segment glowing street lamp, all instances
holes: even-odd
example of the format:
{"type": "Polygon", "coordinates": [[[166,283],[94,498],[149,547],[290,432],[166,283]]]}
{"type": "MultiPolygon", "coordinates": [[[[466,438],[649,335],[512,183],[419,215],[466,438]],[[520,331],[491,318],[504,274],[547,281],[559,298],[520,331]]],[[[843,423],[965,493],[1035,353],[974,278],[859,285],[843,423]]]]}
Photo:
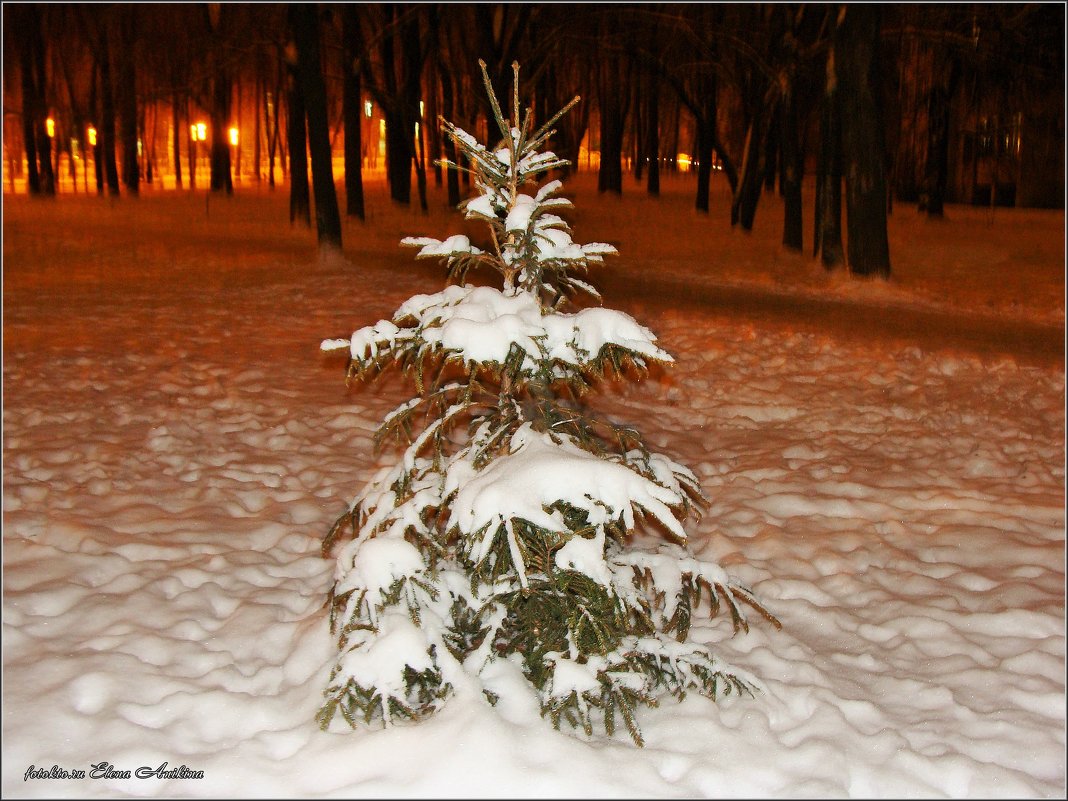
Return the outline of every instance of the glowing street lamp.
{"type": "Polygon", "coordinates": [[[97,143],[97,131],[94,126],[89,126],[87,133],[87,137],[89,145],[95,147],[97,143]]]}
{"type": "Polygon", "coordinates": [[[55,122],[53,118],[50,117],[46,119],[46,130],[48,138],[54,138],[55,132],[55,122]]]}
{"type": "Polygon", "coordinates": [[[229,141],[231,145],[236,147],[239,142],[239,129],[236,127],[231,127],[228,132],[229,134],[229,141]]]}

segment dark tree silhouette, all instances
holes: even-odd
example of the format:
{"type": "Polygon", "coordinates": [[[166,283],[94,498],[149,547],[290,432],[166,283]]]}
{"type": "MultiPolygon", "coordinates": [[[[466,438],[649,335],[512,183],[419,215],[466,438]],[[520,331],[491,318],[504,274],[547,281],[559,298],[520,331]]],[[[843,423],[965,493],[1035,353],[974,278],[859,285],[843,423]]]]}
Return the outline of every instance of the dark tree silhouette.
{"type": "Polygon", "coordinates": [[[644,112],[645,120],[643,146],[638,155],[639,163],[644,162],[647,166],[646,178],[647,192],[650,196],[658,196],[660,191],[660,94],[661,90],[659,72],[647,75],[644,112]]]}
{"type": "Polygon", "coordinates": [[[12,7],[12,20],[15,24],[20,60],[22,99],[22,116],[24,145],[27,156],[27,169],[28,189],[31,195],[55,196],[55,178],[51,158],[51,141],[46,132],[47,103],[46,99],[45,44],[42,29],[41,7],[34,4],[20,5],[12,7]]]}
{"type": "MultiPolygon", "coordinates": [[[[88,112],[90,119],[100,120],[98,97],[99,73],[99,63],[93,58],[90,73],[90,91],[88,105],[88,112]]],[[[104,178],[102,138],[98,130],[95,143],[91,145],[93,149],[94,175],[97,194],[102,196],[104,192],[104,178]]]]}
{"type": "Polygon", "coordinates": [[[31,6],[14,6],[11,14],[11,18],[20,34],[19,46],[22,100],[22,115],[23,141],[27,157],[27,180],[28,190],[31,195],[38,195],[42,194],[41,173],[38,161],[38,120],[42,103],[38,100],[37,59],[34,50],[31,29],[34,24],[40,25],[39,10],[31,6]]]}
{"type": "Polygon", "coordinates": [[[296,73],[301,86],[307,120],[307,131],[311,158],[317,234],[319,247],[340,250],[342,243],[341,223],[333,176],[325,83],[323,79],[318,12],[315,4],[289,4],[289,20],[295,40],[297,62],[296,73]]]}
{"type": "MultiPolygon", "coordinates": [[[[199,30],[199,12],[193,5],[168,5],[156,7],[152,13],[142,8],[138,32],[148,47],[143,47],[142,52],[151,57],[148,76],[157,86],[156,93],[160,102],[169,104],[171,131],[170,145],[171,165],[175,178],[175,186],[180,189],[185,182],[182,165],[182,134],[189,131],[188,107],[191,91],[190,65],[203,59],[202,54],[195,54],[193,43],[195,32],[199,30]],[[165,39],[168,47],[160,48],[151,47],[151,43],[165,39]]],[[[144,76],[146,65],[141,65],[144,76]]]]}
{"type": "Polygon", "coordinates": [[[622,17],[603,12],[599,18],[598,38],[603,47],[596,64],[598,109],[599,115],[600,161],[598,175],[598,191],[622,194],[622,162],[624,134],[631,96],[632,59],[628,51],[627,27],[622,17]]]}
{"type": "Polygon", "coordinates": [[[570,162],[558,171],[563,178],[577,169],[582,142],[589,128],[595,55],[594,48],[585,31],[590,26],[587,9],[576,27],[576,8],[561,6],[544,6],[537,20],[538,29],[542,32],[539,42],[552,44],[552,48],[538,51],[537,58],[525,56],[521,59],[525,69],[532,65],[539,65],[537,70],[530,70],[535,76],[534,89],[536,121],[540,123],[548,120],[577,94],[586,100],[555,123],[556,133],[552,140],[553,151],[570,162]]]}
{"type": "MultiPolygon", "coordinates": [[[[379,6],[361,6],[361,24],[366,26],[362,34],[374,56],[363,61],[363,77],[368,90],[382,110],[386,126],[386,167],[391,199],[407,206],[411,201],[411,177],[413,164],[420,170],[415,147],[415,127],[419,117],[419,99],[422,71],[429,52],[421,32],[421,22],[426,13],[426,6],[398,6],[386,4],[379,6]]],[[[420,194],[422,209],[427,209],[425,194],[420,194]]],[[[425,188],[425,178],[420,177],[420,187],[425,188]]]]}
{"type": "Polygon", "coordinates": [[[118,38],[116,65],[116,96],[122,156],[122,182],[129,194],[135,196],[139,194],[140,172],[138,157],[138,118],[136,72],[135,68],[138,6],[131,4],[119,4],[115,8],[117,18],[118,38]]]}
{"type": "Polygon", "coordinates": [[[924,191],[921,205],[930,217],[943,217],[946,191],[949,172],[949,134],[951,111],[951,101],[959,75],[959,71],[956,61],[945,54],[945,48],[935,52],[933,74],[928,97],[928,135],[924,181],[924,191]]]}
{"type": "Polygon", "coordinates": [[[728,39],[735,80],[740,89],[745,134],[738,180],[732,201],[731,222],[752,231],[757,207],[764,187],[774,176],[776,146],[779,140],[783,95],[788,90],[790,78],[788,68],[779,62],[783,58],[784,36],[784,6],[756,6],[748,5],[728,8],[728,28],[742,34],[742,38],[728,39]]]}
{"type": "MultiPolygon", "coordinates": [[[[889,211],[890,193],[872,188],[880,182],[936,218],[950,201],[1063,205],[1063,9],[1050,4],[880,7],[873,11],[841,4],[656,4],[567,6],[546,4],[314,4],[320,15],[334,15],[319,47],[330,143],[340,145],[344,130],[346,214],[359,217],[363,210],[363,149],[367,146],[360,92],[369,93],[386,124],[390,198],[410,205],[413,168],[422,208],[427,208],[427,161],[465,159],[436,128],[438,112],[483,136],[491,113],[472,77],[478,57],[485,59],[497,91],[507,96],[509,67],[517,59],[524,64],[522,93],[532,97],[537,121],[579,93],[586,101],[559,123],[551,148],[581,170],[580,145],[601,156],[601,191],[622,191],[622,159],[633,157],[633,176],[658,194],[663,153],[692,152],[696,178],[695,207],[707,213],[714,167],[721,168],[731,188],[731,217],[742,228],[752,228],[759,200],[777,184],[784,201],[783,246],[799,250],[803,231],[801,188],[808,157],[817,156],[813,249],[829,266],[843,262],[841,192],[846,191],[850,226],[877,226],[889,211]],[[874,34],[866,17],[883,17],[874,34]]],[[[237,157],[253,156],[257,182],[263,157],[272,187],[276,156],[291,183],[293,219],[310,220],[312,202],[308,160],[310,91],[286,54],[288,5],[199,4],[127,7],[101,4],[5,4],[6,109],[24,110],[18,139],[26,149],[30,192],[54,191],[64,155],[77,186],[75,148],[90,123],[98,129],[94,161],[99,192],[135,194],[156,170],[155,157],[165,135],[176,185],[195,186],[196,147],[211,158],[213,191],[233,191],[228,127],[256,113],[237,157]],[[203,115],[211,119],[211,142],[194,143],[187,131],[203,115]],[[181,162],[182,136],[189,142],[189,172],[181,162]],[[55,117],[55,139],[46,136],[43,119],[55,117]]],[[[850,268],[864,274],[885,275],[890,263],[876,235],[850,237],[850,268]]],[[[459,203],[470,176],[434,170],[451,206],[459,203]]]]}
{"type": "MultiPolygon", "coordinates": [[[[720,74],[722,63],[724,8],[713,3],[671,9],[665,16],[668,27],[663,38],[666,47],[654,52],[638,48],[645,62],[658,70],[664,83],[671,87],[678,101],[692,116],[696,130],[695,157],[697,163],[696,210],[707,214],[709,210],[713,154],[717,154],[732,191],[737,192],[739,177],[732,158],[721,140],[719,112],[720,74]]],[[[678,151],[678,114],[670,129],[674,143],[671,149],[672,156],[678,151]]]]}
{"type": "Polygon", "coordinates": [[[356,7],[347,3],[342,9],[342,46],[343,96],[342,100],[344,132],[344,151],[346,206],[347,216],[365,219],[362,175],[361,116],[363,112],[361,101],[360,57],[363,50],[356,7]]]}
{"type": "MultiPolygon", "coordinates": [[[[841,162],[840,112],[833,47],[828,51],[825,61],[823,90],[819,101],[820,123],[820,138],[817,171],[816,198],[814,221],[814,256],[819,256],[825,268],[833,269],[843,262],[841,230],[841,183],[842,179],[841,162]]],[[[838,13],[834,7],[829,7],[830,13],[838,13]]]]}
{"type": "Polygon", "coordinates": [[[803,79],[801,68],[801,31],[806,9],[783,5],[775,9],[785,16],[781,55],[782,67],[780,71],[779,160],[782,192],[784,203],[784,215],[782,244],[788,249],[800,252],[803,248],[803,217],[802,184],[804,172],[804,146],[802,140],[803,108],[808,105],[802,97],[803,79]]]}
{"type": "Polygon", "coordinates": [[[212,43],[211,51],[213,66],[210,76],[210,116],[211,132],[210,155],[210,188],[213,193],[224,192],[228,195],[233,194],[230,148],[228,133],[232,101],[232,78],[225,48],[226,38],[231,32],[231,17],[234,7],[224,3],[209,3],[206,7],[208,26],[212,43]]]}
{"type": "Polygon", "coordinates": [[[78,21],[84,31],[94,63],[95,71],[98,80],[93,87],[99,86],[100,101],[97,137],[98,142],[94,154],[97,165],[98,175],[102,172],[108,195],[112,197],[118,196],[120,192],[119,178],[116,160],[116,131],[115,104],[111,73],[112,59],[109,30],[112,8],[89,11],[89,6],[75,6],[78,21]]]}
{"type": "Polygon", "coordinates": [[[885,159],[878,96],[879,65],[877,61],[881,10],[877,5],[849,4],[842,7],[834,34],[834,61],[840,100],[841,137],[847,208],[847,262],[852,273],[867,276],[890,277],[890,262],[887,229],[887,195],[884,169],[885,159]]]}
{"type": "MultiPolygon", "coordinates": [[[[540,63],[523,48],[523,40],[539,10],[537,6],[526,3],[504,4],[480,4],[470,6],[474,16],[471,32],[474,36],[477,50],[476,59],[468,60],[468,64],[477,59],[485,61],[493,89],[503,106],[512,94],[511,75],[511,63],[522,58],[525,81],[532,81],[540,69],[540,63]]],[[[474,96],[486,119],[492,124],[493,114],[487,94],[475,91],[474,96]]]]}
{"type": "MultiPolygon", "coordinates": [[[[459,34],[451,25],[443,36],[436,55],[437,65],[436,71],[439,76],[442,95],[441,114],[446,119],[453,120],[458,118],[454,97],[458,91],[458,72],[447,70],[445,66],[447,53],[450,57],[459,47],[454,37],[459,34]]],[[[460,192],[459,175],[456,169],[448,169],[445,178],[448,206],[454,209],[460,202],[460,192]]],[[[444,137],[442,144],[443,156],[449,163],[457,163],[457,149],[451,137],[444,137]]]]}
{"type": "Polygon", "coordinates": [[[310,227],[311,223],[310,203],[310,186],[308,174],[307,131],[303,84],[299,76],[295,42],[292,47],[287,47],[286,58],[287,82],[287,139],[289,152],[290,208],[290,223],[301,222],[310,227]]]}
{"type": "MultiPolygon", "coordinates": [[[[272,190],[275,186],[275,159],[280,150],[281,128],[281,108],[288,84],[288,69],[285,58],[279,55],[273,75],[273,84],[268,84],[269,77],[265,74],[264,83],[265,92],[264,105],[264,123],[266,130],[266,134],[268,153],[268,185],[272,190]],[[266,91],[268,85],[273,86],[273,92],[266,91]]],[[[283,158],[282,170],[286,174],[285,162],[283,158]]]]}

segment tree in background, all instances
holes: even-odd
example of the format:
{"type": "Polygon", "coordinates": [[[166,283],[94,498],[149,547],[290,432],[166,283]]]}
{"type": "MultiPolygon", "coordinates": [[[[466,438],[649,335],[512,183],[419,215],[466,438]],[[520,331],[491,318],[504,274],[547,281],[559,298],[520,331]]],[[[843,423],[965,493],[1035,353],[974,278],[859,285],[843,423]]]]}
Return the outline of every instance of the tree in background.
{"type": "MultiPolygon", "coordinates": [[[[692,117],[695,129],[694,156],[697,166],[695,208],[702,213],[709,213],[712,166],[714,154],[718,155],[733,194],[738,190],[738,175],[732,156],[721,135],[720,106],[724,44],[722,37],[724,8],[713,3],[689,7],[681,6],[664,13],[666,30],[662,37],[664,48],[651,51],[639,45],[637,51],[649,69],[659,72],[663,83],[671,88],[679,103],[692,117]]],[[[678,151],[678,115],[676,115],[673,134],[675,145],[668,150],[673,158],[678,151]]]]}
{"type": "Polygon", "coordinates": [[[342,6],[342,51],[344,144],[345,185],[346,195],[346,215],[364,220],[365,216],[362,175],[361,114],[362,116],[360,61],[363,48],[357,15],[357,9],[352,3],[342,6]]]}
{"type": "Polygon", "coordinates": [[[22,104],[23,141],[27,157],[27,173],[29,193],[35,195],[54,196],[56,191],[54,172],[51,159],[51,142],[46,130],[48,108],[46,96],[45,43],[42,31],[42,19],[41,8],[34,4],[12,6],[11,20],[14,24],[20,61],[22,104]]]}
{"type": "MultiPolygon", "coordinates": [[[[361,5],[361,20],[365,27],[362,36],[367,48],[367,57],[362,61],[364,84],[382,110],[385,118],[386,150],[386,167],[391,199],[403,205],[411,203],[411,180],[413,165],[418,172],[425,168],[417,157],[415,145],[416,125],[420,118],[419,105],[423,69],[429,53],[425,22],[426,6],[361,5]]],[[[426,211],[425,178],[419,173],[420,207],[426,211]]]]}
{"type": "MultiPolygon", "coordinates": [[[[842,178],[840,132],[840,109],[838,99],[838,85],[833,48],[828,48],[824,59],[822,89],[818,106],[819,114],[819,145],[817,165],[814,223],[813,256],[818,256],[826,269],[831,270],[840,265],[844,258],[841,233],[841,184],[842,178]]],[[[834,7],[829,7],[826,13],[836,14],[834,7]]]]}
{"type": "Polygon", "coordinates": [[[595,63],[599,125],[600,159],[598,173],[598,191],[621,194],[623,187],[623,173],[622,164],[624,135],[631,99],[630,85],[633,67],[633,59],[630,54],[631,36],[627,25],[623,24],[621,12],[614,14],[603,13],[598,16],[598,39],[603,45],[602,53],[595,63]]]}
{"type": "Polygon", "coordinates": [[[135,196],[139,193],[140,180],[138,118],[136,57],[138,17],[138,7],[133,4],[119,4],[115,7],[117,36],[115,83],[121,153],[121,180],[129,194],[135,196]]]}
{"type": "Polygon", "coordinates": [[[315,5],[294,3],[289,5],[289,21],[295,41],[296,59],[296,73],[303,97],[312,167],[312,175],[315,204],[317,237],[320,248],[340,250],[342,243],[340,216],[333,176],[331,147],[327,111],[327,101],[319,45],[320,34],[318,12],[315,5]]]}
{"type": "Polygon", "coordinates": [[[228,131],[231,119],[233,86],[230,61],[223,44],[231,32],[233,7],[223,3],[207,3],[205,9],[207,17],[209,35],[213,42],[210,52],[213,62],[213,69],[207,77],[210,85],[210,101],[209,105],[211,129],[210,156],[210,188],[213,193],[224,192],[228,195],[233,194],[230,147],[228,131]]]}
{"type": "Polygon", "coordinates": [[[456,686],[477,680],[491,705],[526,681],[546,717],[591,731],[596,722],[612,734],[619,716],[636,744],[642,743],[635,707],[695,690],[709,696],[752,691],[752,682],[718,660],[708,646],[687,640],[692,617],[702,607],[729,610],[735,630],[748,628],[742,605],[749,604],[775,622],[750,593],[715,564],[691,556],[683,523],[705,503],[698,480],[691,470],[647,448],[637,430],[594,415],[581,399],[603,377],[641,377],[651,365],[671,362],[651,332],[625,313],[597,307],[565,312],[575,294],[599,295],[580,275],[615,249],[602,243],[576,244],[558,210],[569,206],[556,179],[537,187],[537,177],[562,166],[556,154],[539,150],[553,134],[552,125],[578,98],[535,131],[530,110],[520,115],[518,65],[514,65],[510,119],[504,119],[483,63],[484,83],[502,139],[492,150],[447,121],[445,130],[472,165],[477,195],[463,205],[466,218],[487,224],[490,242],[479,248],[466,236],[405,238],[403,244],[420,248],[417,258],[443,258],[457,283],[475,266],[496,270],[504,289],[455,283],[438,293],[411,297],[389,319],[359,330],[350,339],[325,341],[322,348],[349,350],[349,378],[372,377],[394,364],[413,376],[419,394],[386,416],[378,440],[397,435],[406,445],[400,460],[374,478],[326,536],[325,554],[341,541],[329,615],[340,651],[319,719],[324,729],[338,713],[349,723],[417,720],[437,711],[456,686]],[[636,543],[639,530],[659,538],[636,543]]]}
{"type": "Polygon", "coordinates": [[[295,42],[289,41],[285,49],[286,75],[287,139],[289,150],[290,210],[290,224],[298,221],[310,227],[311,223],[311,209],[310,186],[308,174],[307,122],[305,107],[304,87],[300,75],[300,68],[295,42]]]}
{"type": "Polygon", "coordinates": [[[880,11],[877,5],[849,4],[841,7],[835,29],[833,61],[838,89],[840,138],[847,207],[847,261],[851,273],[867,276],[890,277],[890,264],[887,225],[887,207],[888,195],[885,177],[885,154],[878,84],[880,73],[878,58],[880,11]]]}
{"type": "MultiPolygon", "coordinates": [[[[332,144],[345,126],[347,213],[358,217],[362,191],[361,91],[370,95],[386,124],[387,175],[392,199],[410,204],[412,169],[425,210],[428,161],[465,158],[429,121],[439,112],[480,135],[492,122],[492,109],[469,90],[474,58],[485,56],[496,76],[515,58],[528,65],[525,86],[541,119],[577,90],[596,100],[561,122],[556,150],[575,163],[585,142],[585,168],[599,162],[601,188],[619,192],[623,182],[620,162],[633,158],[633,174],[656,195],[660,164],[673,171],[678,153],[688,154],[696,174],[695,207],[708,212],[714,171],[721,168],[731,188],[731,215],[742,229],[754,226],[758,202],[778,184],[784,202],[783,245],[795,251],[802,244],[801,183],[807,158],[819,156],[814,248],[828,265],[844,263],[838,206],[845,177],[880,148],[887,209],[892,199],[915,202],[936,218],[947,202],[1063,206],[1063,9],[1051,4],[881,6],[874,41],[858,46],[855,19],[869,13],[841,4],[657,4],[564,6],[547,4],[357,4],[337,10],[337,40],[320,47],[332,144]],[[829,58],[839,49],[869,63],[867,77],[851,77],[861,66],[829,58]],[[878,117],[876,135],[849,126],[868,125],[871,108],[878,117]],[[862,103],[848,114],[837,108],[843,103],[862,103]]],[[[30,192],[70,187],[58,173],[63,155],[75,180],[75,138],[82,144],[89,124],[97,129],[93,153],[99,191],[135,193],[159,154],[168,153],[175,184],[194,187],[196,158],[210,148],[213,191],[232,190],[231,159],[230,126],[242,125],[241,146],[251,141],[257,181],[265,149],[271,186],[277,155],[284,180],[293,166],[293,218],[310,221],[312,188],[307,166],[308,126],[289,135],[283,117],[308,119],[295,71],[287,97],[287,5],[207,4],[144,6],[5,5],[5,108],[26,112],[6,129],[12,179],[21,174],[25,150],[30,192]],[[187,130],[203,114],[211,118],[211,142],[195,142],[187,130]],[[189,173],[182,171],[181,137],[188,145],[189,173]],[[55,120],[55,138],[46,136],[43,120],[55,120]]],[[[469,187],[469,173],[439,172],[454,206],[469,187]]],[[[890,263],[861,266],[873,257],[855,252],[852,262],[862,274],[883,275],[890,263]]],[[[864,217],[853,194],[854,223],[864,217]]],[[[333,7],[315,4],[321,14],[334,14],[333,7]]]]}

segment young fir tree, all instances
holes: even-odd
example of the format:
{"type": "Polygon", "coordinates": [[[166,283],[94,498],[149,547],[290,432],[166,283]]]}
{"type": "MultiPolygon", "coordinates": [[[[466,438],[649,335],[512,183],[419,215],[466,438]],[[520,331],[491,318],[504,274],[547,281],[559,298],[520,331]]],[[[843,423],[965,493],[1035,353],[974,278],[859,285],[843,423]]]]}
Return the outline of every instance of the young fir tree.
{"type": "MultiPolygon", "coordinates": [[[[461,205],[467,218],[487,223],[490,243],[482,250],[461,234],[444,239],[407,238],[401,244],[420,248],[416,257],[445,259],[452,281],[442,292],[411,297],[388,319],[355,332],[350,339],[324,341],[323,349],[350,349],[349,378],[368,378],[392,364],[410,372],[419,394],[387,415],[378,437],[399,436],[407,445],[395,465],[374,477],[325,537],[324,554],[347,538],[338,551],[330,620],[340,649],[319,719],[324,729],[338,712],[349,722],[417,720],[439,709],[457,681],[484,676],[486,666],[504,659],[523,672],[555,726],[563,720],[590,733],[596,722],[612,734],[619,716],[638,745],[642,742],[634,707],[694,690],[710,696],[753,691],[752,681],[720,662],[706,645],[687,640],[692,615],[701,607],[728,610],[735,629],[749,629],[740,601],[775,619],[718,565],[691,557],[682,523],[705,503],[693,472],[645,446],[637,431],[593,416],[580,400],[600,378],[641,376],[649,364],[672,362],[651,332],[623,312],[597,307],[564,311],[573,293],[598,294],[580,275],[615,249],[606,244],[576,244],[558,210],[569,205],[555,179],[537,188],[535,178],[567,163],[541,148],[553,134],[552,126],[579,98],[535,131],[529,111],[520,119],[517,64],[510,120],[505,120],[483,64],[483,78],[503,140],[492,151],[446,120],[442,127],[469,160],[478,196],[461,205]],[[500,273],[502,289],[461,283],[472,267],[488,267],[500,273]],[[638,548],[632,540],[639,527],[658,531],[657,548],[638,548]]],[[[488,682],[481,683],[490,704],[499,698],[488,682]]]]}

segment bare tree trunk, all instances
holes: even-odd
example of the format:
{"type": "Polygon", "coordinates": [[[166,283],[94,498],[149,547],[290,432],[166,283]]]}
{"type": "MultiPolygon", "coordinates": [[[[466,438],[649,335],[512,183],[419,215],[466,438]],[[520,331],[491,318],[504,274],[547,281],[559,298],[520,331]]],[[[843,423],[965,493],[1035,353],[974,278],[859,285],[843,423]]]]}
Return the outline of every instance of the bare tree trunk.
{"type": "Polygon", "coordinates": [[[261,114],[261,107],[264,97],[264,74],[258,69],[256,73],[254,91],[254,136],[253,159],[253,169],[257,185],[262,184],[262,150],[263,128],[263,118],[261,114]]]}
{"type": "Polygon", "coordinates": [[[624,98],[629,89],[629,70],[624,71],[622,63],[625,56],[618,55],[601,58],[598,68],[598,101],[600,120],[600,164],[598,176],[598,191],[622,194],[622,149],[624,128],[627,114],[627,104],[624,98]]]}
{"type": "Polygon", "coordinates": [[[54,196],[56,192],[56,170],[52,162],[52,143],[47,134],[46,121],[48,116],[46,93],[45,45],[42,29],[41,6],[28,4],[17,7],[22,38],[18,44],[21,60],[23,103],[23,126],[24,144],[27,155],[29,193],[35,195],[54,196]]]}
{"type": "Polygon", "coordinates": [[[115,123],[115,107],[111,79],[111,63],[110,44],[105,25],[101,25],[101,33],[100,70],[102,102],[102,114],[100,135],[102,139],[105,177],[109,196],[118,196],[120,191],[118,172],[115,155],[116,142],[115,123]]]}
{"type": "Polygon", "coordinates": [[[710,211],[710,191],[713,154],[718,141],[715,131],[718,114],[718,84],[712,80],[705,88],[703,95],[704,104],[700,114],[695,117],[697,139],[695,151],[695,157],[697,161],[697,185],[695,203],[695,209],[706,214],[710,211]]]}
{"type": "Polygon", "coordinates": [[[346,208],[347,216],[365,219],[365,212],[362,179],[362,115],[360,66],[357,61],[362,50],[356,6],[347,4],[342,7],[343,91],[342,105],[344,125],[344,149],[346,208]]]}
{"type": "Polygon", "coordinates": [[[287,63],[288,75],[288,93],[287,97],[288,115],[287,135],[289,154],[290,211],[290,222],[299,221],[310,227],[311,223],[310,208],[310,192],[308,170],[306,128],[304,102],[301,84],[297,74],[297,65],[287,63]]]}
{"type": "Polygon", "coordinates": [[[831,270],[843,263],[843,254],[841,232],[841,185],[842,179],[840,129],[835,53],[833,45],[827,56],[826,77],[820,103],[820,145],[815,205],[813,256],[819,255],[826,270],[831,270]]]}
{"type": "Polygon", "coordinates": [[[239,76],[236,82],[236,116],[235,125],[238,131],[238,136],[236,145],[232,145],[235,150],[234,157],[233,172],[234,178],[240,180],[241,174],[241,147],[244,137],[242,133],[243,129],[241,116],[242,100],[242,84],[239,76]]]}
{"type": "Polygon", "coordinates": [[[696,120],[696,146],[694,150],[694,154],[697,165],[697,184],[695,200],[695,208],[702,213],[709,213],[710,207],[711,165],[713,154],[712,136],[709,130],[710,124],[703,118],[696,120]]]}
{"type": "Polygon", "coordinates": [[[798,103],[796,87],[791,84],[787,89],[782,100],[780,124],[781,146],[781,177],[783,190],[784,208],[783,244],[786,248],[800,252],[803,248],[803,212],[802,195],[803,159],[800,143],[800,129],[798,117],[798,103]]]}
{"type": "Polygon", "coordinates": [[[291,3],[289,7],[289,18],[296,44],[298,62],[297,70],[303,92],[312,165],[312,173],[315,202],[317,237],[320,249],[341,249],[342,237],[340,216],[332,170],[332,157],[325,85],[320,52],[318,11],[316,5],[291,3]]]}
{"type": "MultiPolygon", "coordinates": [[[[233,189],[228,128],[232,107],[232,79],[228,67],[222,63],[222,58],[216,44],[214,63],[211,78],[211,107],[210,112],[211,132],[210,155],[210,188],[212,193],[224,192],[228,195],[232,195],[233,189]]],[[[227,4],[211,3],[207,8],[209,27],[214,37],[221,38],[229,23],[229,13],[227,4]]]]}
{"type": "MultiPolygon", "coordinates": [[[[674,122],[671,128],[671,136],[669,150],[669,172],[673,174],[677,174],[677,164],[676,159],[678,154],[682,107],[682,103],[676,100],[674,107],[674,122]]],[[[696,207],[701,210],[699,205],[696,207]]]]}
{"type": "Polygon", "coordinates": [[[739,183],[732,204],[732,224],[739,224],[745,230],[752,230],[755,218],[755,213],[768,170],[766,143],[770,132],[774,110],[765,105],[754,115],[747,132],[739,183]]]}
{"type": "Polygon", "coordinates": [[[189,101],[187,97],[186,104],[186,118],[190,125],[190,134],[187,140],[187,149],[189,168],[189,183],[191,191],[196,189],[196,172],[198,152],[198,146],[197,142],[192,134],[192,117],[189,112],[189,101]]]}
{"type": "MultiPolygon", "coordinates": [[[[99,120],[98,97],[99,64],[96,52],[94,51],[90,82],[90,90],[88,108],[88,116],[94,120],[99,120]]],[[[95,183],[97,194],[102,195],[104,191],[104,185],[101,142],[98,130],[95,144],[90,145],[87,138],[87,148],[92,147],[95,183]]]]}
{"type": "Polygon", "coordinates": [[[281,99],[281,84],[279,80],[276,84],[273,96],[268,92],[264,106],[265,124],[267,128],[268,162],[268,185],[272,190],[275,186],[275,179],[274,175],[276,154],[278,147],[280,126],[278,105],[281,99]]]}
{"type": "Polygon", "coordinates": [[[925,171],[923,207],[929,217],[940,218],[944,217],[944,206],[948,174],[949,148],[950,102],[957,80],[957,67],[951,56],[936,53],[934,73],[928,98],[928,136],[925,171]]]}
{"type": "Polygon", "coordinates": [[[649,89],[646,100],[646,132],[644,154],[648,160],[647,169],[647,193],[651,196],[658,196],[660,189],[660,165],[659,161],[660,141],[660,107],[659,103],[660,83],[656,76],[651,76],[649,89]]]}
{"type": "Polygon", "coordinates": [[[44,122],[40,120],[40,108],[42,104],[38,97],[36,60],[34,30],[40,31],[40,9],[34,5],[14,6],[13,11],[18,14],[19,25],[25,33],[25,38],[19,42],[22,100],[22,123],[24,146],[27,157],[27,186],[30,195],[42,195],[41,177],[38,163],[38,126],[44,122]]]}
{"type": "Polygon", "coordinates": [[[644,175],[645,165],[647,125],[646,116],[648,112],[646,96],[649,91],[649,84],[651,80],[639,70],[637,79],[633,83],[631,106],[633,110],[631,117],[632,166],[633,176],[636,182],[641,182],[644,175]]]}
{"type": "Polygon", "coordinates": [[[136,78],[134,66],[135,55],[134,50],[136,18],[137,11],[134,5],[118,6],[119,22],[119,41],[116,82],[119,124],[122,155],[122,181],[129,194],[136,196],[139,192],[140,172],[138,157],[138,112],[136,98],[136,78]]]}
{"type": "MultiPolygon", "coordinates": [[[[443,173],[440,163],[442,148],[442,139],[441,128],[438,121],[440,111],[438,102],[439,94],[439,80],[438,59],[431,58],[427,60],[426,91],[426,108],[425,121],[430,163],[434,176],[435,187],[440,188],[443,183],[443,173]]],[[[431,51],[438,49],[439,23],[436,8],[432,8],[429,29],[435,39],[431,51]]]]}
{"type": "MultiPolygon", "coordinates": [[[[451,72],[443,69],[438,69],[441,75],[442,101],[442,115],[449,121],[454,121],[453,82],[454,78],[451,72]]],[[[455,208],[460,202],[459,175],[456,169],[448,169],[445,177],[447,192],[447,201],[449,206],[455,208]]],[[[455,144],[450,137],[446,136],[443,140],[443,149],[445,159],[454,164],[458,162],[455,144]]]]}
{"type": "MultiPolygon", "coordinates": [[[[398,74],[395,43],[399,37],[403,49],[405,39],[398,31],[398,9],[391,5],[385,7],[386,15],[386,25],[392,32],[381,37],[380,51],[383,68],[380,102],[386,126],[386,170],[391,200],[409,206],[411,198],[411,171],[413,155],[415,117],[407,107],[412,100],[407,96],[405,76],[398,74]]],[[[408,62],[402,53],[400,69],[408,62]]]]}
{"type": "Polygon", "coordinates": [[[419,18],[411,14],[403,28],[402,49],[402,57],[404,61],[404,79],[402,93],[402,108],[406,108],[412,122],[405,121],[405,128],[410,130],[416,141],[409,137],[409,146],[412,150],[412,159],[415,169],[420,207],[423,212],[428,211],[425,153],[425,128],[420,111],[421,78],[425,59],[420,39],[419,18]]]}
{"type": "Polygon", "coordinates": [[[174,92],[172,96],[173,159],[174,165],[176,188],[182,188],[183,182],[181,163],[180,140],[180,132],[182,127],[180,115],[180,105],[178,93],[174,92]]]}
{"type": "Polygon", "coordinates": [[[881,116],[875,86],[878,70],[876,64],[881,11],[877,5],[852,4],[845,6],[835,33],[835,52],[841,98],[842,145],[847,207],[847,259],[851,273],[887,278],[890,274],[884,148],[880,127],[881,116]]]}
{"type": "Polygon", "coordinates": [[[233,191],[230,150],[227,128],[231,110],[231,80],[225,72],[216,71],[212,78],[213,89],[212,94],[210,160],[210,188],[212,192],[224,192],[228,195],[232,195],[233,191]]]}
{"type": "Polygon", "coordinates": [[[420,207],[423,212],[428,211],[425,141],[426,141],[426,125],[419,121],[416,125],[416,135],[418,152],[415,161],[414,159],[417,179],[417,186],[420,203],[420,207]]]}

